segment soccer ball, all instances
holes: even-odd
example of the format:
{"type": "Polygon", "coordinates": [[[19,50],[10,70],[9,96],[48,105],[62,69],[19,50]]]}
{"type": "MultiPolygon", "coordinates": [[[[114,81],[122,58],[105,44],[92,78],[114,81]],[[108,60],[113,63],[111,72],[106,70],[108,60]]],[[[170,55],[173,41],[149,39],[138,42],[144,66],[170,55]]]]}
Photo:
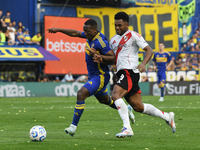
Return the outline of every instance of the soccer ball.
{"type": "Polygon", "coordinates": [[[46,137],[47,133],[44,127],[40,126],[41,125],[37,125],[33,127],[30,129],[29,135],[31,140],[34,141],[43,141],[46,137]]]}

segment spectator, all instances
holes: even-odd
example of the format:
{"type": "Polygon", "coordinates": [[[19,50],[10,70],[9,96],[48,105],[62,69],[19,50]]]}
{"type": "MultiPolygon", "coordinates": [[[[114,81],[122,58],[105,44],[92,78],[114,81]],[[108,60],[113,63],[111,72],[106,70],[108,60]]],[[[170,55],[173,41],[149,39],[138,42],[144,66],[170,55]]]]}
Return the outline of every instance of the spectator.
{"type": "Polygon", "coordinates": [[[182,46],[180,51],[184,51],[183,52],[187,51],[187,45],[186,44],[182,44],[184,45],[182,46]]]}
{"type": "Polygon", "coordinates": [[[197,59],[198,63],[200,63],[200,55],[199,53],[197,59]]]}
{"type": "Polygon", "coordinates": [[[142,82],[149,82],[148,76],[144,76],[141,81],[142,82]]]}
{"type": "Polygon", "coordinates": [[[195,70],[193,67],[192,63],[190,61],[189,63],[189,67],[188,65],[189,69],[190,70],[195,70]]]}
{"type": "Polygon", "coordinates": [[[180,63],[176,65],[175,71],[180,71],[181,69],[181,63],[180,63]]]}
{"type": "Polygon", "coordinates": [[[29,44],[33,43],[31,41],[31,37],[30,37],[28,28],[25,28],[24,31],[24,38],[23,39],[25,43],[29,44]]]}
{"type": "Polygon", "coordinates": [[[196,45],[195,47],[195,51],[199,51],[198,52],[200,51],[199,45],[196,45]]]}
{"type": "Polygon", "coordinates": [[[193,42],[191,43],[197,44],[197,34],[193,34],[195,35],[192,35],[191,41],[193,42]]]}
{"type": "Polygon", "coordinates": [[[10,22],[8,27],[7,28],[8,31],[11,39],[14,43],[15,40],[15,28],[13,27],[11,22],[10,22]]]}
{"type": "Polygon", "coordinates": [[[88,76],[86,75],[82,75],[80,76],[74,81],[79,82],[87,82],[88,78],[88,76]]]}
{"type": "Polygon", "coordinates": [[[0,30],[1,41],[0,42],[1,42],[0,45],[4,45],[4,42],[6,42],[6,37],[4,33],[3,33],[1,29],[0,30]]]}
{"type": "Polygon", "coordinates": [[[191,43],[189,39],[187,42],[187,51],[190,51],[191,45],[191,43]]]}
{"type": "Polygon", "coordinates": [[[198,69],[198,64],[197,59],[192,59],[192,68],[194,68],[194,70],[198,70],[199,68],[198,69]]]}
{"type": "Polygon", "coordinates": [[[148,72],[150,72],[154,71],[154,69],[153,65],[150,65],[148,69],[148,72]]]}
{"type": "Polygon", "coordinates": [[[8,45],[13,45],[14,43],[14,42],[11,38],[10,33],[9,35],[9,30],[6,30],[5,34],[4,32],[6,39],[6,41],[8,45]]]}
{"type": "Polygon", "coordinates": [[[23,42],[24,36],[24,35],[22,31],[22,28],[18,28],[18,31],[16,36],[17,40],[21,43],[25,43],[23,42]]]}
{"type": "Polygon", "coordinates": [[[10,11],[7,11],[6,14],[7,15],[3,17],[5,23],[8,28],[10,21],[11,23],[10,11]]]}
{"type": "Polygon", "coordinates": [[[17,30],[20,28],[22,28],[22,32],[24,32],[25,26],[24,27],[21,21],[18,23],[17,30]]]}
{"type": "Polygon", "coordinates": [[[36,36],[35,34],[32,38],[32,42],[38,44],[36,45],[40,45],[40,40],[41,42],[42,37],[40,32],[38,32],[36,36]]]}
{"type": "Polygon", "coordinates": [[[43,82],[41,81],[45,82],[49,81],[49,79],[46,73],[45,72],[44,68],[41,73],[40,73],[38,78],[38,82],[43,82]]]}
{"type": "Polygon", "coordinates": [[[60,82],[60,78],[57,76],[56,75],[55,82],[60,82]]]}
{"type": "Polygon", "coordinates": [[[186,64],[187,63],[183,63],[181,69],[179,69],[185,71],[188,70],[188,68],[186,64]]]}
{"type": "Polygon", "coordinates": [[[12,22],[12,26],[15,30],[15,32],[17,32],[16,25],[16,21],[14,19],[12,22]]]}
{"type": "Polygon", "coordinates": [[[182,75],[179,80],[180,81],[184,81],[184,77],[182,75]]]}
{"type": "Polygon", "coordinates": [[[68,74],[66,74],[62,80],[62,82],[72,82],[76,79],[74,79],[71,71],[69,71],[68,74]]]}
{"type": "Polygon", "coordinates": [[[191,43],[191,46],[190,51],[194,52],[195,51],[194,44],[195,43],[191,43]]]}
{"type": "Polygon", "coordinates": [[[175,62],[175,57],[173,55],[172,59],[172,63],[169,69],[170,70],[172,71],[175,70],[176,67],[175,62]]]}
{"type": "Polygon", "coordinates": [[[2,27],[3,17],[3,12],[1,8],[0,10],[0,27],[2,27]]]}

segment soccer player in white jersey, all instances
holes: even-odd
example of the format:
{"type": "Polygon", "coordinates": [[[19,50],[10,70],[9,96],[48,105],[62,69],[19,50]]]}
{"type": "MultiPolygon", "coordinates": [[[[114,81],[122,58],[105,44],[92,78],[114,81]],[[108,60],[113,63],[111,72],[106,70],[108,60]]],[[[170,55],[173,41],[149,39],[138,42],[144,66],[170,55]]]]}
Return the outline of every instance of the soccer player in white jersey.
{"type": "MultiPolygon", "coordinates": [[[[136,32],[132,31],[128,29],[129,25],[129,16],[124,12],[118,12],[115,16],[115,29],[117,34],[110,40],[110,48],[114,51],[115,55],[115,63],[117,68],[117,72],[118,80],[113,89],[112,94],[112,98],[114,102],[118,109],[119,114],[123,121],[124,126],[121,132],[115,135],[120,138],[131,136],[134,134],[130,125],[128,113],[128,109],[123,99],[122,100],[123,96],[126,100],[133,108],[129,107],[129,109],[133,109],[137,112],[143,113],[152,116],[158,117],[165,120],[167,124],[171,127],[173,134],[176,129],[174,118],[175,113],[171,112],[167,113],[160,110],[150,104],[142,103],[141,92],[140,88],[138,83],[140,76],[139,72],[145,72],[145,65],[148,63],[152,56],[153,52],[151,48],[141,35],[136,32]],[[139,66],[138,63],[138,55],[139,47],[145,51],[146,51],[145,58],[139,66]]],[[[94,55],[94,61],[103,63],[107,63],[112,60],[108,60],[101,55],[94,55]]]]}

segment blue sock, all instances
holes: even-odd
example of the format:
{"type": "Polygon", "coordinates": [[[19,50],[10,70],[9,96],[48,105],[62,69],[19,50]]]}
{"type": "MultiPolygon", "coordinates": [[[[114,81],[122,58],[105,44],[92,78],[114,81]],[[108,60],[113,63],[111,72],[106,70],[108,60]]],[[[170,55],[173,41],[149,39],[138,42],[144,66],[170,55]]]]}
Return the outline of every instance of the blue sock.
{"type": "Polygon", "coordinates": [[[77,101],[76,104],[74,111],[74,114],[72,124],[76,126],[77,126],[81,116],[84,110],[85,106],[85,101],[77,101]]]}
{"type": "Polygon", "coordinates": [[[110,96],[109,98],[109,102],[110,103],[106,104],[115,109],[117,109],[117,108],[114,102],[111,98],[110,96]]]}
{"type": "Polygon", "coordinates": [[[164,95],[164,87],[162,87],[161,90],[161,97],[165,96],[164,95]]]}

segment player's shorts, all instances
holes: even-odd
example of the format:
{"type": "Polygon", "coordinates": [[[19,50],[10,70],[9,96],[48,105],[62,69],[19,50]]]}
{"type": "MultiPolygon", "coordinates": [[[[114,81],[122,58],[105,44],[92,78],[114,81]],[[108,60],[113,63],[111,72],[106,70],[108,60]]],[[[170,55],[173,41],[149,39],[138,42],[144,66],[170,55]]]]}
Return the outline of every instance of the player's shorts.
{"type": "Polygon", "coordinates": [[[157,73],[157,83],[159,84],[161,82],[165,83],[166,81],[166,75],[165,71],[161,71],[163,72],[160,71],[158,72],[157,73]]]}
{"type": "Polygon", "coordinates": [[[87,82],[83,87],[87,88],[90,94],[90,96],[93,95],[96,97],[100,97],[104,96],[108,93],[107,90],[107,84],[108,84],[110,79],[110,75],[108,74],[101,75],[103,74],[99,75],[94,75],[90,80],[89,78],[87,82]]]}
{"type": "Polygon", "coordinates": [[[138,84],[140,76],[140,74],[138,73],[134,73],[133,70],[125,69],[123,70],[121,70],[117,72],[117,74],[118,80],[116,84],[123,88],[124,89],[128,91],[129,92],[125,95],[125,99],[128,101],[131,96],[135,94],[141,94],[141,92],[140,88],[138,84]]]}

